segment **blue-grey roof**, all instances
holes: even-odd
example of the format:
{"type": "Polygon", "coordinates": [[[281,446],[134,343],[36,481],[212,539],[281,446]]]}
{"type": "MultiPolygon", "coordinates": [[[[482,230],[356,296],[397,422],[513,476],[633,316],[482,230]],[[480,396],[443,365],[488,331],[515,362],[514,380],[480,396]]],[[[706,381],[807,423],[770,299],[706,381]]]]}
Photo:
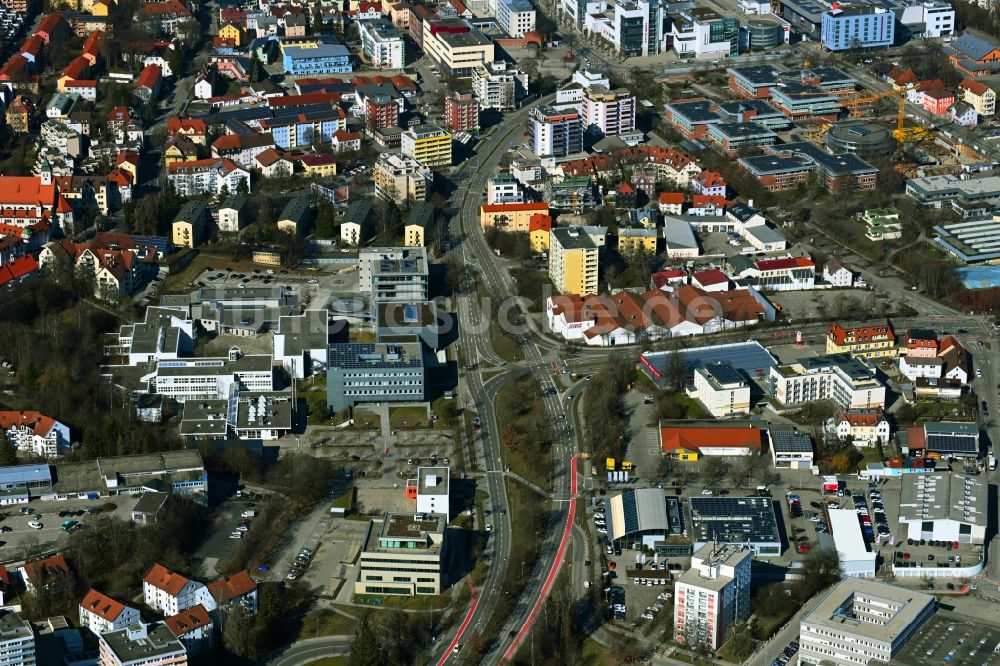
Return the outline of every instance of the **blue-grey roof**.
{"type": "Polygon", "coordinates": [[[17,486],[29,483],[37,483],[42,482],[50,484],[52,483],[50,467],[46,464],[32,464],[30,465],[20,465],[0,468],[0,487],[10,485],[17,486]]]}
{"type": "Polygon", "coordinates": [[[742,203],[737,203],[728,208],[727,213],[741,222],[745,222],[754,216],[761,214],[758,210],[752,207],[742,203]]]}
{"type": "MultiPolygon", "coordinates": [[[[723,361],[729,362],[734,368],[741,370],[752,376],[762,373],[766,374],[769,369],[778,365],[777,360],[757,341],[682,349],[679,353],[685,364],[688,373],[692,373],[694,369],[714,362],[723,361]]],[[[670,352],[647,352],[642,354],[642,360],[664,374],[668,372],[668,367],[670,352]]]]}
{"type": "Polygon", "coordinates": [[[956,51],[976,60],[980,60],[994,50],[1000,48],[996,42],[992,42],[966,31],[949,45],[956,51]]]}
{"type": "Polygon", "coordinates": [[[769,431],[772,449],[778,453],[795,453],[812,452],[813,449],[810,437],[807,433],[800,432],[789,428],[771,428],[769,431]]]}
{"type": "Polygon", "coordinates": [[[320,44],[319,46],[307,48],[299,46],[283,46],[282,51],[283,55],[293,60],[302,59],[335,58],[341,58],[346,59],[350,56],[348,50],[343,44],[320,44]]]}

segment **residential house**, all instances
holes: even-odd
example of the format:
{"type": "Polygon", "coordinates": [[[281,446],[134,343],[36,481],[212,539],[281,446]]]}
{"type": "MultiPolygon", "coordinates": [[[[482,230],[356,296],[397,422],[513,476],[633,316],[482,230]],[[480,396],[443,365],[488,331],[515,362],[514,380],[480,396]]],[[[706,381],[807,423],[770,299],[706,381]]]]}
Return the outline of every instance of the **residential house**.
{"type": "Polygon", "coordinates": [[[978,114],[973,106],[963,101],[958,101],[948,108],[947,115],[957,124],[968,127],[975,127],[978,123],[978,114]]]}
{"type": "Polygon", "coordinates": [[[852,287],[854,284],[854,273],[837,258],[831,258],[824,264],[823,271],[823,281],[835,287],[852,287]]]}
{"type": "Polygon", "coordinates": [[[143,600],[147,606],[167,616],[173,616],[200,603],[210,612],[215,610],[216,605],[206,586],[199,582],[190,580],[178,573],[168,569],[161,564],[155,564],[143,579],[143,600]]]}
{"type": "Polygon", "coordinates": [[[256,156],[270,148],[274,148],[275,144],[272,135],[268,132],[258,134],[225,134],[214,140],[211,145],[212,156],[216,158],[228,158],[241,167],[248,170],[253,168],[256,156]]]}
{"type": "Polygon", "coordinates": [[[663,192],[659,194],[659,202],[658,207],[661,213],[665,215],[681,215],[683,212],[683,207],[685,200],[684,194],[680,192],[663,192]]]}
{"type": "Polygon", "coordinates": [[[413,206],[404,224],[404,246],[412,247],[425,246],[427,238],[427,233],[435,220],[436,210],[434,206],[428,202],[417,202],[413,206]]]}
{"type": "Polygon", "coordinates": [[[242,185],[249,191],[250,173],[228,158],[212,158],[171,164],[168,168],[168,180],[180,196],[196,196],[206,194],[218,196],[226,192],[231,194],[240,191],[242,185]]]}
{"type": "Polygon", "coordinates": [[[89,629],[96,636],[109,631],[117,631],[140,621],[139,611],[116,600],[92,588],[80,603],[79,610],[79,619],[80,627],[89,629]]]}
{"type": "Polygon", "coordinates": [[[169,630],[174,637],[182,643],[189,657],[196,656],[210,650],[213,644],[214,625],[211,617],[205,607],[201,603],[181,611],[177,614],[164,618],[163,623],[169,630]]]}
{"type": "Polygon", "coordinates": [[[157,98],[159,95],[162,82],[162,69],[159,65],[151,64],[144,67],[139,76],[135,87],[136,95],[142,100],[147,103],[157,98]]]}
{"type": "Polygon", "coordinates": [[[71,443],[69,427],[54,419],[35,411],[25,411],[0,411],[0,430],[4,431],[7,442],[15,448],[18,452],[46,458],[52,458],[69,452],[71,443]]]}
{"type": "Polygon", "coordinates": [[[226,233],[238,233],[241,228],[249,221],[245,219],[244,207],[246,207],[247,197],[240,195],[234,195],[229,198],[218,207],[217,214],[217,221],[216,225],[219,232],[226,233]]]}
{"type": "Polygon", "coordinates": [[[953,337],[948,336],[939,341],[933,340],[937,347],[935,355],[920,353],[928,347],[920,343],[932,342],[926,339],[914,339],[908,335],[906,348],[908,353],[899,357],[899,372],[908,379],[915,382],[921,378],[952,381],[961,386],[968,383],[970,370],[967,350],[953,337]],[[917,353],[910,353],[911,350],[917,353]]]}
{"type": "Polygon", "coordinates": [[[174,246],[192,248],[199,246],[207,237],[209,231],[208,226],[208,213],[205,204],[199,201],[193,201],[185,203],[172,222],[172,234],[174,246]]]}
{"type": "Polygon", "coordinates": [[[311,225],[313,212],[311,201],[303,197],[295,197],[287,202],[277,220],[277,227],[279,231],[296,235],[303,236],[307,234],[311,225]]]}
{"type": "Polygon", "coordinates": [[[341,219],[341,242],[351,245],[358,246],[370,239],[373,210],[373,204],[366,199],[352,202],[341,219]]]}
{"type": "Polygon", "coordinates": [[[834,421],[837,437],[842,441],[851,440],[855,445],[864,446],[874,446],[878,443],[888,443],[891,433],[891,425],[881,407],[874,408],[859,408],[843,410],[834,421]]]}
{"type": "Polygon", "coordinates": [[[26,562],[17,569],[24,584],[26,591],[33,594],[39,590],[62,583],[69,579],[70,568],[62,555],[57,554],[43,559],[26,562]]]}
{"type": "Polygon", "coordinates": [[[336,159],[331,153],[310,153],[304,155],[294,156],[294,161],[301,165],[304,175],[325,178],[335,176],[337,172],[337,164],[336,159]]]}
{"type": "Polygon", "coordinates": [[[270,178],[277,178],[290,176],[294,169],[291,161],[275,148],[269,148],[257,155],[254,160],[256,169],[264,176],[270,178]]]}
{"type": "Polygon", "coordinates": [[[6,119],[8,124],[15,133],[20,134],[25,134],[30,132],[30,126],[34,105],[26,98],[22,95],[17,95],[7,108],[6,113],[6,119]]]}
{"type": "Polygon", "coordinates": [[[994,90],[983,83],[970,78],[965,78],[960,83],[958,89],[958,94],[964,102],[971,105],[979,116],[988,117],[994,115],[996,111],[996,94],[994,90]]]}
{"type": "Polygon", "coordinates": [[[331,148],[337,153],[344,152],[359,151],[361,147],[361,140],[362,136],[361,132],[351,132],[344,130],[337,130],[331,138],[331,148]]]}
{"type": "Polygon", "coordinates": [[[826,348],[826,354],[832,354],[849,353],[853,355],[869,358],[888,357],[895,357],[898,353],[894,331],[890,322],[883,324],[846,328],[837,323],[830,325],[827,335],[826,348]]]}
{"type": "Polygon", "coordinates": [[[168,136],[179,134],[183,135],[192,142],[199,145],[207,145],[207,141],[208,133],[205,121],[200,119],[184,118],[175,118],[167,119],[167,132],[168,136]]]}
{"type": "Polygon", "coordinates": [[[251,616],[257,614],[258,604],[258,589],[256,583],[247,571],[243,570],[232,575],[208,584],[208,591],[221,619],[237,606],[241,607],[251,616]]]}

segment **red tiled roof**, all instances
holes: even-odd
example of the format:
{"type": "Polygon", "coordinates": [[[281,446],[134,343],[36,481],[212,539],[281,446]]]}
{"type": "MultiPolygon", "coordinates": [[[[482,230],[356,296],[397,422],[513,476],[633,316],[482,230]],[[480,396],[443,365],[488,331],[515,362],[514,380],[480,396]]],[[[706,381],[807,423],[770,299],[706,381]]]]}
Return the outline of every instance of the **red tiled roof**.
{"type": "Polygon", "coordinates": [[[80,603],[81,609],[89,613],[96,615],[102,619],[113,623],[121,614],[125,608],[124,604],[101,593],[94,589],[91,589],[80,603]]]}
{"type": "Polygon", "coordinates": [[[97,84],[97,80],[72,80],[66,82],[65,87],[67,90],[73,88],[96,88],[97,84]]]}
{"type": "Polygon", "coordinates": [[[50,35],[59,25],[64,19],[63,15],[58,12],[54,12],[45,16],[40,22],[34,34],[45,34],[50,35]]]}
{"type": "Polygon", "coordinates": [[[190,581],[185,577],[169,570],[161,564],[157,563],[151,569],[144,578],[144,582],[149,584],[163,591],[172,596],[177,596],[190,581]]]}
{"type": "Polygon", "coordinates": [[[140,157],[136,151],[125,150],[119,152],[116,158],[116,166],[126,162],[131,164],[138,165],[140,161],[140,157]]]}
{"type": "Polygon", "coordinates": [[[149,2],[142,7],[143,14],[149,16],[191,17],[191,12],[183,3],[178,0],[166,0],[162,2],[149,2]]]}
{"type": "Polygon", "coordinates": [[[959,85],[961,88],[967,90],[978,96],[985,94],[990,89],[984,84],[978,81],[976,81],[970,78],[964,78],[959,85]]]}
{"type": "Polygon", "coordinates": [[[838,323],[833,323],[828,330],[828,334],[838,346],[843,346],[850,334],[853,338],[855,343],[864,342],[880,339],[894,339],[894,332],[891,324],[845,328],[838,323]]]}
{"type": "Polygon", "coordinates": [[[684,271],[677,269],[670,269],[653,273],[651,276],[654,284],[659,288],[661,288],[672,281],[683,279],[685,275],[684,271]]]}
{"type": "Polygon", "coordinates": [[[661,449],[664,453],[679,449],[694,451],[709,448],[748,448],[752,451],[761,451],[761,431],[755,427],[736,428],[720,427],[705,427],[692,426],[688,427],[660,427],[660,439],[661,449]]]}
{"type": "Polygon", "coordinates": [[[231,160],[227,158],[208,158],[199,160],[183,162],[175,162],[169,165],[168,170],[170,174],[187,173],[193,173],[199,170],[218,167],[225,173],[229,173],[239,167],[231,160]]]}
{"type": "Polygon", "coordinates": [[[45,40],[39,35],[35,34],[26,39],[19,50],[20,53],[25,54],[29,54],[36,58],[41,53],[45,45],[45,40]]]}
{"type": "Polygon", "coordinates": [[[63,69],[60,78],[67,77],[74,79],[81,79],[90,66],[90,61],[82,55],[75,58],[63,69]]]}
{"type": "Polygon", "coordinates": [[[815,263],[810,259],[799,257],[782,258],[766,260],[758,260],[755,266],[761,271],[788,270],[798,268],[815,268],[815,263]]]}
{"type": "Polygon", "coordinates": [[[87,37],[82,49],[82,53],[94,56],[99,55],[102,41],[103,41],[104,32],[100,30],[96,30],[87,37]]]}
{"type": "Polygon", "coordinates": [[[529,217],[529,233],[536,231],[551,231],[552,225],[552,220],[551,216],[539,213],[529,217]]]}
{"type": "Polygon", "coordinates": [[[0,206],[15,206],[20,205],[29,206],[50,207],[55,203],[57,191],[54,184],[43,185],[40,178],[35,176],[0,176],[0,206]]]}
{"type": "Polygon", "coordinates": [[[692,206],[698,208],[710,205],[713,205],[719,208],[725,208],[727,201],[724,196],[716,195],[696,195],[698,194],[692,196],[692,206]]]}
{"type": "Polygon", "coordinates": [[[271,166],[272,165],[283,158],[282,154],[275,148],[267,148],[255,157],[256,161],[265,167],[271,166]]]}
{"type": "Polygon", "coordinates": [[[866,427],[870,427],[878,425],[881,421],[885,421],[886,418],[881,408],[868,409],[862,408],[860,409],[851,409],[844,411],[841,417],[841,421],[847,421],[851,426],[866,427]]]}
{"type": "Polygon", "coordinates": [[[660,204],[669,205],[674,205],[683,204],[686,196],[680,192],[662,192],[659,196],[659,200],[660,204]]]}
{"type": "Polygon", "coordinates": [[[352,132],[344,130],[339,130],[334,133],[333,137],[339,142],[346,142],[361,141],[362,136],[361,132],[352,132]]]}
{"type": "Polygon", "coordinates": [[[213,623],[209,614],[202,604],[198,604],[181,612],[176,615],[164,618],[163,622],[174,635],[179,638],[197,629],[210,626],[213,623]]]}
{"type": "Polygon", "coordinates": [[[133,179],[132,174],[129,172],[119,168],[115,168],[110,171],[107,177],[109,181],[120,187],[127,187],[132,185],[133,179]]]}
{"type": "Polygon", "coordinates": [[[149,64],[141,72],[136,83],[136,87],[144,87],[153,90],[159,82],[162,76],[162,69],[160,65],[154,64],[149,64]]]}
{"type": "Polygon", "coordinates": [[[26,562],[23,566],[26,575],[31,584],[37,587],[41,585],[45,582],[42,577],[45,573],[49,578],[69,573],[69,568],[64,556],[58,554],[48,558],[31,562],[26,562]]]}
{"type": "Polygon", "coordinates": [[[309,154],[303,155],[297,158],[299,162],[309,167],[317,167],[324,166],[335,163],[335,159],[332,155],[325,153],[320,153],[316,154],[309,154]]]}
{"type": "Polygon", "coordinates": [[[721,186],[726,184],[724,177],[719,173],[705,170],[696,177],[699,183],[706,187],[712,187],[721,186]]]}
{"type": "Polygon", "coordinates": [[[207,587],[213,599],[218,603],[225,603],[235,598],[243,596],[256,589],[257,585],[248,572],[244,570],[223,579],[209,583],[207,587]]]}
{"type": "Polygon", "coordinates": [[[719,269],[710,269],[710,270],[694,272],[692,275],[692,279],[705,286],[728,283],[730,278],[719,269]]]}
{"type": "MultiPolygon", "coordinates": [[[[15,427],[21,428],[28,427],[37,435],[41,437],[47,436],[56,423],[55,419],[35,411],[0,411],[0,429],[5,430],[15,427]]],[[[30,259],[36,270],[38,265],[29,257],[23,257],[4,266],[5,269],[18,261],[30,259]]],[[[28,273],[24,268],[30,264],[23,264],[18,270],[23,274],[28,273]]]]}
{"type": "Polygon", "coordinates": [[[901,86],[914,83],[918,80],[917,77],[913,71],[909,69],[903,69],[897,66],[891,69],[888,75],[888,79],[896,84],[896,85],[901,86]]]}
{"type": "Polygon", "coordinates": [[[168,134],[181,133],[194,134],[198,135],[207,133],[207,128],[206,124],[202,119],[175,118],[167,119],[167,130],[168,134]]]}
{"type": "Polygon", "coordinates": [[[534,210],[548,212],[549,208],[546,202],[538,203],[516,203],[494,204],[485,204],[481,206],[481,211],[486,213],[505,212],[530,211],[534,210]]]}
{"type": "Polygon", "coordinates": [[[634,193],[634,188],[630,184],[626,182],[622,182],[618,188],[618,192],[622,194],[630,194],[634,193]]]}

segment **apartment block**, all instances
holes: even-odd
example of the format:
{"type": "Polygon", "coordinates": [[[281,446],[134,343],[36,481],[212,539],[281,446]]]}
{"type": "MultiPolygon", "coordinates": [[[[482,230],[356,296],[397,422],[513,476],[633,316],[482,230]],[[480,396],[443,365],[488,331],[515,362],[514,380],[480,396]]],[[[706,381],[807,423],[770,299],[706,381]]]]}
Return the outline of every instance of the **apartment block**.
{"type": "Polygon", "coordinates": [[[898,355],[894,330],[890,322],[879,325],[852,327],[844,327],[837,323],[830,325],[827,335],[826,350],[827,354],[837,354],[846,353],[867,358],[894,357],[898,355]]]}
{"type": "Polygon", "coordinates": [[[140,621],[139,611],[101,593],[95,589],[91,589],[80,603],[79,610],[79,619],[81,628],[87,628],[97,636],[105,632],[119,630],[140,621]]]}
{"type": "Polygon", "coordinates": [[[373,174],[376,196],[396,202],[405,201],[425,202],[433,177],[430,169],[413,157],[398,153],[386,152],[380,154],[374,167],[373,174]]]}
{"type": "Polygon", "coordinates": [[[188,662],[186,648],[166,625],[151,626],[143,623],[139,623],[120,630],[106,633],[100,636],[100,666],[186,666],[188,662]]]}
{"type": "Polygon", "coordinates": [[[550,237],[549,275],[556,290],[561,294],[581,296],[597,293],[598,283],[599,251],[592,239],[578,228],[567,228],[561,227],[551,229],[550,237]]]}
{"type": "Polygon", "coordinates": [[[674,640],[692,648],[703,647],[710,651],[718,649],[727,637],[727,630],[735,624],[750,617],[751,550],[743,546],[709,544],[704,546],[692,556],[691,568],[678,578],[674,587],[674,640]]]}
{"type": "Polygon", "coordinates": [[[844,409],[869,408],[885,408],[886,388],[877,378],[874,370],[863,361],[848,354],[833,354],[806,359],[801,362],[769,368],[768,389],[770,396],[785,406],[801,404],[818,400],[832,400],[844,409]]]}
{"type": "Polygon", "coordinates": [[[856,2],[850,4],[834,5],[830,10],[823,12],[821,24],[821,41],[824,47],[832,51],[860,48],[888,47],[893,45],[896,16],[894,12],[883,7],[861,2],[856,2]]]}
{"type": "Polygon", "coordinates": [[[401,135],[401,150],[404,155],[409,156],[428,167],[444,167],[452,165],[452,135],[440,127],[428,124],[423,124],[408,128],[401,135]]]}
{"type": "Polygon", "coordinates": [[[636,100],[629,90],[623,88],[610,90],[602,86],[595,86],[584,89],[581,106],[583,127],[588,131],[595,131],[607,136],[630,133],[635,130],[636,100]]]}
{"type": "Polygon", "coordinates": [[[413,514],[389,513],[380,519],[371,519],[358,562],[358,579],[355,584],[355,594],[405,595],[437,595],[441,593],[445,576],[442,566],[446,558],[446,530],[448,519],[444,514],[417,513],[413,514]]]}
{"type": "Polygon", "coordinates": [[[0,615],[0,662],[6,666],[33,666],[37,663],[35,652],[35,638],[31,623],[23,619],[17,612],[3,611],[0,615]]]}
{"type": "Polygon", "coordinates": [[[583,122],[580,113],[559,111],[550,106],[542,105],[530,110],[528,131],[532,153],[540,157],[564,157],[583,151],[583,122]]]}
{"type": "Polygon", "coordinates": [[[444,102],[444,120],[446,128],[452,132],[473,131],[479,127],[479,104],[471,92],[454,91],[447,95],[444,102]]]}
{"type": "Polygon", "coordinates": [[[694,386],[696,397],[714,417],[719,418],[748,413],[750,405],[750,388],[748,378],[729,363],[723,362],[715,362],[698,367],[694,373],[694,386]]]}
{"type": "Polygon", "coordinates": [[[478,100],[480,109],[491,109],[506,111],[514,109],[518,101],[526,95],[529,83],[527,74],[518,69],[514,64],[501,61],[485,62],[474,69],[472,76],[472,84],[473,92],[478,100]]]}
{"type": "Polygon", "coordinates": [[[402,69],[405,64],[405,46],[398,29],[388,20],[382,19],[371,21],[358,21],[358,31],[361,42],[363,58],[369,66],[378,69],[402,69]]]}
{"type": "Polygon", "coordinates": [[[536,11],[529,0],[492,0],[490,4],[495,4],[495,14],[499,27],[510,36],[514,38],[522,38],[527,33],[535,31],[536,25],[536,11]]]}

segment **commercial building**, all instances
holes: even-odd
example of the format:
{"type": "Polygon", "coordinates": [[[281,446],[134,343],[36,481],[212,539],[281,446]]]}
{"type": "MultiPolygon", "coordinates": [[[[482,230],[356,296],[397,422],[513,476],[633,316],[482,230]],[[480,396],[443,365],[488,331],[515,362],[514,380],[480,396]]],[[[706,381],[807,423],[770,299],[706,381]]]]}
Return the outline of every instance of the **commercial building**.
{"type": "Polygon", "coordinates": [[[694,461],[703,456],[746,456],[759,454],[762,448],[762,431],[755,427],[703,426],[665,426],[661,425],[658,432],[661,454],[683,461],[694,461]]]}
{"type": "Polygon", "coordinates": [[[457,18],[430,21],[425,19],[423,34],[423,49],[428,58],[441,67],[442,74],[447,77],[465,78],[471,76],[476,69],[484,64],[496,61],[493,41],[479,31],[470,27],[465,21],[457,18]]]}
{"type": "Polygon", "coordinates": [[[555,289],[561,294],[583,296],[597,293],[599,256],[598,247],[588,235],[580,233],[580,229],[559,227],[551,229],[550,238],[549,276],[555,289]]]}
{"type": "Polygon", "coordinates": [[[885,407],[885,386],[876,378],[876,371],[861,360],[846,354],[833,354],[819,357],[805,359],[801,362],[770,368],[767,382],[769,395],[782,405],[789,406],[817,400],[833,400],[843,409],[885,407]]]}
{"type": "Polygon", "coordinates": [[[362,48],[362,56],[369,66],[376,69],[402,69],[405,64],[405,45],[396,26],[390,21],[383,19],[365,20],[358,22],[358,30],[362,48]]]}
{"type": "Polygon", "coordinates": [[[294,415],[292,392],[239,392],[234,390],[229,398],[189,400],[185,401],[181,415],[180,434],[188,443],[197,444],[202,442],[220,444],[234,440],[253,441],[273,441],[291,433],[294,415]]]}
{"type": "Polygon", "coordinates": [[[371,297],[372,302],[411,302],[428,300],[429,272],[426,249],[422,247],[396,248],[371,247],[359,250],[359,291],[371,297]]]}
{"type": "MultiPolygon", "coordinates": [[[[757,341],[716,345],[681,349],[679,353],[684,363],[686,377],[693,374],[694,370],[703,365],[715,362],[726,362],[751,377],[764,377],[771,368],[779,364],[772,354],[757,341]]],[[[677,380],[671,373],[670,360],[672,352],[663,351],[659,352],[642,352],[639,357],[639,368],[658,388],[664,389],[677,380]]]]}
{"type": "Polygon", "coordinates": [[[448,521],[452,515],[450,509],[450,467],[425,467],[421,466],[417,468],[416,499],[416,510],[418,514],[441,514],[448,521]]]}
{"type": "Polygon", "coordinates": [[[826,139],[827,145],[832,152],[837,153],[845,152],[858,155],[863,158],[878,157],[892,152],[896,146],[895,139],[887,126],[863,120],[846,120],[832,124],[826,133],[826,139]]]}
{"type": "Polygon", "coordinates": [[[50,468],[47,464],[33,464],[31,465],[20,465],[0,468],[0,506],[4,506],[16,504],[26,504],[29,500],[29,496],[36,497],[51,491],[53,481],[52,480],[50,468]]]}
{"type": "Polygon", "coordinates": [[[990,219],[967,221],[935,226],[934,229],[938,234],[933,241],[957,259],[968,264],[989,262],[994,263],[1000,260],[1000,250],[997,245],[1000,240],[1000,216],[995,216],[990,219]]]}
{"type": "Polygon", "coordinates": [[[697,6],[687,9],[681,9],[666,17],[670,25],[668,38],[677,54],[684,58],[726,57],[739,55],[740,39],[740,25],[738,19],[729,17],[724,18],[712,9],[702,6],[697,6]]]}
{"type": "Polygon", "coordinates": [[[865,665],[872,662],[891,663],[907,642],[935,610],[935,598],[928,594],[873,581],[849,577],[844,579],[824,595],[820,603],[801,620],[799,658],[802,664],[818,665],[822,664],[865,665]]]}
{"type": "Polygon", "coordinates": [[[984,544],[989,517],[988,498],[989,489],[988,480],[984,477],[945,471],[920,474],[903,474],[899,516],[901,529],[906,529],[906,538],[977,544],[984,544]]]}
{"type": "Polygon", "coordinates": [[[494,0],[490,3],[495,5],[495,14],[499,27],[511,37],[516,38],[523,38],[526,33],[534,32],[536,27],[536,10],[529,0],[494,0]]]}
{"type": "Polygon", "coordinates": [[[1000,44],[996,40],[982,32],[967,30],[956,39],[944,45],[943,50],[953,65],[959,72],[972,77],[986,76],[997,73],[1000,69],[1000,44]]]}
{"type": "Polygon", "coordinates": [[[771,498],[767,497],[690,497],[689,504],[692,525],[691,532],[696,552],[708,544],[747,546],[756,557],[778,557],[781,552],[781,538],[771,498]]]}
{"type": "Polygon", "coordinates": [[[828,510],[830,530],[839,561],[841,571],[844,576],[863,578],[874,578],[876,570],[876,563],[877,555],[866,541],[862,533],[859,516],[854,509],[832,509],[828,510]]]}
{"type": "Polygon", "coordinates": [[[347,73],[352,71],[349,52],[344,45],[332,42],[331,38],[315,37],[285,37],[278,40],[283,70],[287,74],[297,75],[347,73]]]}
{"type": "Polygon", "coordinates": [[[933,458],[978,459],[980,455],[979,431],[976,423],[956,422],[936,422],[926,421],[919,425],[905,429],[900,434],[904,436],[900,441],[904,446],[904,452],[933,458]]]}
{"type": "Polygon", "coordinates": [[[831,324],[828,329],[826,341],[826,353],[831,354],[838,354],[849,353],[853,355],[868,358],[894,357],[898,355],[894,330],[888,320],[885,324],[845,328],[838,323],[831,324]]]}
{"type": "Polygon", "coordinates": [[[432,181],[432,172],[428,167],[412,157],[398,153],[386,152],[380,154],[375,164],[372,174],[376,195],[381,198],[398,202],[412,201],[417,202],[426,201],[432,181]]]}
{"type": "Polygon", "coordinates": [[[705,407],[712,416],[719,418],[747,413],[750,406],[750,388],[748,378],[730,364],[722,362],[707,364],[694,370],[694,384],[695,396],[705,407]]]}
{"type": "Polygon", "coordinates": [[[824,47],[832,51],[866,48],[889,47],[894,43],[896,15],[884,7],[861,2],[853,2],[849,4],[834,4],[832,8],[822,14],[821,33],[821,41],[824,47]]]}
{"type": "Polygon", "coordinates": [[[401,134],[401,150],[403,155],[410,157],[430,168],[452,166],[452,135],[440,127],[433,125],[423,124],[408,128],[401,134]]]}
{"type": "Polygon", "coordinates": [[[666,5],[659,0],[600,0],[582,3],[578,0],[561,0],[557,8],[568,15],[581,32],[597,35],[610,44],[616,52],[626,57],[655,55],[665,50],[669,37],[667,26],[666,5]]]}
{"type": "Polygon", "coordinates": [[[776,468],[805,469],[812,466],[814,458],[812,441],[808,433],[785,427],[776,426],[768,428],[769,447],[773,463],[776,468]]]}
{"type": "Polygon", "coordinates": [[[452,132],[469,132],[478,130],[479,124],[479,104],[471,92],[453,91],[445,96],[444,107],[444,121],[446,128],[452,132]]]}
{"type": "MultiPolygon", "coordinates": [[[[196,450],[179,450],[153,454],[148,454],[103,458],[78,463],[62,463],[54,466],[55,476],[51,475],[46,467],[45,474],[51,479],[46,487],[39,486],[37,479],[43,474],[37,473],[31,489],[32,495],[47,500],[86,499],[97,499],[103,497],[140,495],[145,492],[168,490],[202,504],[207,501],[208,476],[201,456],[196,450]]],[[[22,472],[21,477],[27,476],[22,472]]]]}
{"type": "Polygon", "coordinates": [[[742,546],[706,544],[693,554],[690,568],[676,580],[674,587],[674,640],[691,648],[702,647],[710,651],[718,649],[726,639],[728,630],[737,623],[748,620],[750,612],[751,552],[742,546]]]}
{"type": "Polygon", "coordinates": [[[411,344],[336,343],[330,346],[328,353],[327,386],[327,405],[332,412],[340,412],[359,403],[378,402],[421,402],[426,399],[424,350],[422,344],[411,344]]]}
{"type": "Polygon", "coordinates": [[[580,113],[558,111],[550,106],[542,105],[532,109],[529,116],[528,133],[532,152],[538,157],[565,157],[581,152],[583,148],[583,123],[580,113]]]}
{"type": "Polygon", "coordinates": [[[448,519],[444,514],[408,513],[387,513],[383,518],[371,519],[358,560],[358,578],[354,587],[355,594],[400,595],[439,595],[446,581],[446,573],[443,568],[447,553],[446,531],[448,519]]]}
{"type": "Polygon", "coordinates": [[[98,636],[104,632],[120,630],[140,621],[139,611],[124,604],[92,588],[80,603],[79,610],[79,619],[80,627],[89,629],[92,633],[98,636]]]}
{"type": "Polygon", "coordinates": [[[0,661],[6,666],[33,666],[37,665],[35,638],[31,623],[21,617],[19,613],[8,610],[3,610],[0,615],[0,661]]]}
{"type": "Polygon", "coordinates": [[[520,99],[527,95],[528,87],[528,79],[527,74],[518,69],[514,64],[501,61],[488,61],[475,68],[472,74],[472,89],[479,103],[480,109],[492,109],[502,111],[506,111],[514,109],[520,99]]]}
{"type": "Polygon", "coordinates": [[[630,488],[603,501],[608,521],[608,540],[622,547],[631,549],[648,548],[662,553],[670,549],[666,541],[671,534],[679,534],[683,531],[680,506],[675,497],[665,497],[662,490],[655,488],[630,488]]]}
{"type": "Polygon", "coordinates": [[[100,666],[186,666],[188,662],[186,648],[165,624],[153,627],[142,622],[119,630],[105,633],[100,636],[100,666]]]}
{"type": "Polygon", "coordinates": [[[374,305],[375,342],[380,343],[412,343],[421,342],[430,350],[438,350],[441,346],[441,335],[442,321],[435,301],[415,302],[381,302],[374,305]]]}
{"type": "Polygon", "coordinates": [[[183,402],[190,399],[213,398],[227,398],[233,390],[246,391],[274,391],[272,355],[243,355],[238,348],[232,348],[228,357],[200,357],[161,361],[156,364],[155,372],[148,380],[149,391],[183,402]]]}

